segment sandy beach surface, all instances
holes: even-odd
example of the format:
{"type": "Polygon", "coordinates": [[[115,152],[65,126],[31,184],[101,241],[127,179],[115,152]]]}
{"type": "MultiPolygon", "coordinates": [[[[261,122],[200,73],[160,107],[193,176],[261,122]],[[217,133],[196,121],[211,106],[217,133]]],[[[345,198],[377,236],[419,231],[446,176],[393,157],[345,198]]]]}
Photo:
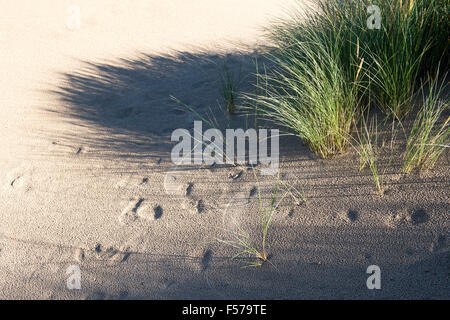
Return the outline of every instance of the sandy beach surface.
{"type": "MultiPolygon", "coordinates": [[[[0,299],[396,299],[449,299],[449,194],[448,153],[442,157],[435,169],[426,174],[400,175],[401,163],[395,160],[383,167],[383,178],[389,189],[383,196],[376,194],[369,171],[359,171],[358,159],[351,153],[329,160],[318,159],[298,138],[284,137],[280,139],[280,179],[304,192],[306,202],[297,203],[288,197],[283,208],[274,217],[267,240],[270,261],[259,268],[243,268],[245,261],[230,259],[237,253],[235,249],[213,240],[226,238],[241,225],[251,234],[258,234],[258,189],[265,203],[269,202],[276,183],[274,177],[258,175],[258,169],[245,166],[175,166],[170,159],[171,133],[178,128],[192,129],[195,115],[182,111],[171,95],[203,114],[216,111],[220,122],[219,69],[224,60],[248,80],[243,89],[249,90],[258,46],[264,44],[263,29],[273,18],[284,16],[294,0],[171,0],[163,1],[73,0],[0,1],[0,177],[0,299]],[[381,271],[381,290],[369,290],[366,285],[369,265],[378,265],[381,271]],[[67,289],[72,265],[81,271],[81,289],[67,289]],[[72,19],[80,8],[80,25],[72,19]]],[[[235,115],[230,121],[232,126],[245,128],[251,120],[235,115]]],[[[385,157],[397,152],[386,144],[385,157]]]]}

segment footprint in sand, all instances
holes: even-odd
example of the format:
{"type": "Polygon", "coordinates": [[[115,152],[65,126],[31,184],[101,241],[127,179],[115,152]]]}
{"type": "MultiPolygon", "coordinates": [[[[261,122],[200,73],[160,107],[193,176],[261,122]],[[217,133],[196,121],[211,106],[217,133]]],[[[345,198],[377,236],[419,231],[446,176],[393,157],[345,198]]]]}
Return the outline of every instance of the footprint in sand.
{"type": "Polygon", "coordinates": [[[346,211],[342,211],[336,216],[342,220],[348,223],[353,223],[357,221],[359,217],[359,213],[355,210],[349,209],[351,210],[346,211]]]}
{"type": "Polygon", "coordinates": [[[154,219],[156,220],[161,218],[163,214],[163,210],[161,206],[160,207],[159,205],[154,208],[154,219]]]}
{"type": "Polygon", "coordinates": [[[206,207],[205,202],[201,199],[197,200],[193,199],[186,199],[183,204],[182,207],[184,209],[192,213],[199,214],[200,214],[205,211],[206,207]]]}
{"type": "Polygon", "coordinates": [[[21,187],[23,184],[23,180],[24,180],[22,176],[19,176],[15,178],[11,181],[10,185],[11,187],[16,188],[21,187]]]}
{"type": "Polygon", "coordinates": [[[130,225],[140,219],[147,220],[156,220],[160,219],[163,215],[163,210],[162,206],[158,205],[153,206],[153,210],[150,210],[151,205],[147,204],[145,199],[141,198],[137,199],[132,199],[122,212],[119,218],[119,222],[124,225],[130,225]]]}
{"type": "Polygon", "coordinates": [[[204,201],[200,199],[200,200],[197,201],[196,207],[197,213],[201,213],[205,210],[205,206],[204,201]]]}
{"type": "Polygon", "coordinates": [[[85,257],[85,253],[83,248],[77,248],[75,251],[74,257],[77,262],[82,263],[80,262],[84,261],[85,257]]]}
{"type": "Polygon", "coordinates": [[[358,218],[358,216],[359,216],[357,211],[355,210],[349,210],[347,213],[347,220],[351,222],[355,222],[358,218]]]}
{"type": "Polygon", "coordinates": [[[421,208],[416,209],[412,210],[408,218],[409,222],[410,222],[414,225],[417,225],[428,222],[429,220],[429,216],[425,210],[421,208]]]}
{"type": "Polygon", "coordinates": [[[18,191],[27,192],[31,190],[30,175],[31,175],[30,171],[31,171],[29,168],[25,167],[19,167],[12,171],[8,174],[8,184],[6,187],[7,190],[12,191],[18,191]]]}
{"type": "MultiPolygon", "coordinates": [[[[186,182],[186,176],[185,167],[174,165],[166,174],[164,178],[164,189],[166,194],[175,198],[177,202],[181,204],[181,209],[185,210],[185,211],[198,214],[215,207],[215,201],[213,200],[208,202],[202,199],[202,195],[200,194],[201,190],[196,190],[196,187],[193,182],[186,182]]],[[[216,193],[218,198],[221,195],[216,193]]]]}
{"type": "Polygon", "coordinates": [[[104,248],[101,244],[97,244],[94,250],[97,259],[100,260],[106,261],[111,264],[122,263],[126,262],[129,257],[131,254],[131,252],[129,252],[129,248],[119,249],[113,248],[115,247],[104,248]]]}
{"type": "Polygon", "coordinates": [[[138,215],[142,207],[144,201],[143,197],[139,199],[132,199],[122,212],[120,216],[119,217],[119,222],[125,225],[131,224],[132,223],[138,219],[138,215]]]}
{"type": "Polygon", "coordinates": [[[385,215],[382,216],[382,220],[384,220],[385,225],[391,228],[397,228],[407,220],[406,214],[405,214],[402,212],[398,212],[396,213],[390,213],[390,214],[385,216],[385,215]]]}
{"type": "Polygon", "coordinates": [[[415,226],[429,222],[430,218],[429,214],[422,208],[415,208],[411,209],[404,209],[394,214],[389,215],[386,219],[386,224],[392,227],[397,227],[402,224],[406,223],[410,223],[415,226]]]}
{"type": "Polygon", "coordinates": [[[92,293],[91,293],[83,297],[84,300],[105,300],[109,298],[109,296],[105,293],[97,291],[92,293]]]}
{"type": "Polygon", "coordinates": [[[181,182],[181,178],[184,173],[182,170],[179,170],[179,166],[174,165],[168,172],[167,171],[164,180],[164,189],[167,195],[176,196],[185,196],[186,194],[186,189],[185,184],[181,182]]]}
{"type": "Polygon", "coordinates": [[[115,184],[115,188],[118,189],[127,189],[131,182],[131,176],[125,176],[127,177],[123,177],[115,184]]]}
{"type": "Polygon", "coordinates": [[[122,177],[115,183],[114,187],[117,189],[121,189],[136,190],[139,188],[144,188],[148,185],[149,185],[151,181],[149,177],[145,177],[134,175],[127,175],[122,177]]]}
{"type": "Polygon", "coordinates": [[[182,205],[182,208],[189,211],[193,213],[197,213],[197,214],[201,213],[205,210],[206,206],[204,201],[201,199],[197,199],[193,197],[192,193],[194,189],[194,184],[192,183],[188,183],[185,187],[185,197],[184,201],[182,205]]]}

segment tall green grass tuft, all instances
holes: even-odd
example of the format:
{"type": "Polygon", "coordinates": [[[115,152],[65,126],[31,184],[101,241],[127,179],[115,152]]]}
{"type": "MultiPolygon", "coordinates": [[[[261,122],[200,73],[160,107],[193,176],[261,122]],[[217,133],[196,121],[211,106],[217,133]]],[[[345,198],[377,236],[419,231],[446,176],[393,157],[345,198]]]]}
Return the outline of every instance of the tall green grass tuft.
{"type": "Polygon", "coordinates": [[[289,133],[296,135],[308,143],[313,151],[325,158],[345,151],[348,146],[346,138],[351,131],[354,118],[358,116],[363,106],[377,107],[385,112],[387,116],[397,120],[403,119],[411,110],[412,102],[420,87],[420,79],[426,75],[436,73],[439,63],[444,64],[448,58],[448,50],[450,0],[318,0],[318,8],[313,8],[288,20],[281,21],[271,26],[269,34],[274,47],[268,54],[271,65],[268,73],[260,74],[258,84],[262,92],[252,99],[254,105],[258,105],[258,113],[285,127],[289,133]],[[376,29],[367,22],[371,14],[367,8],[373,4],[380,8],[380,28],[376,29]]]}
{"type": "Polygon", "coordinates": [[[359,74],[365,61],[356,55],[355,60],[350,63],[354,73],[352,78],[347,77],[339,57],[346,44],[345,35],[338,33],[332,36],[325,34],[320,26],[322,22],[316,15],[310,15],[310,22],[319,25],[315,28],[308,24],[285,24],[275,27],[272,38],[276,44],[276,50],[271,53],[269,58],[272,62],[270,73],[258,74],[261,94],[251,99],[258,106],[260,114],[287,128],[287,133],[297,135],[310,145],[312,150],[324,158],[343,152],[348,146],[346,137],[350,132],[354,116],[358,108],[359,74]]]}
{"type": "Polygon", "coordinates": [[[371,30],[373,34],[367,45],[366,53],[371,68],[368,74],[371,75],[373,96],[378,99],[378,106],[387,114],[397,119],[402,119],[410,112],[413,99],[418,89],[418,79],[431,72],[436,72],[440,61],[445,57],[448,46],[449,27],[447,15],[450,8],[449,1],[423,0],[378,1],[382,14],[382,27],[379,31],[371,30]]]}
{"type": "Polygon", "coordinates": [[[381,195],[383,191],[378,165],[378,127],[377,118],[373,117],[369,121],[367,113],[367,117],[362,115],[361,119],[361,123],[357,131],[357,140],[359,158],[360,162],[360,172],[367,166],[370,170],[376,189],[377,193],[381,195]]]}
{"type": "Polygon", "coordinates": [[[354,1],[346,0],[328,0],[319,2],[319,12],[315,14],[320,16],[323,21],[320,25],[323,33],[335,38],[337,34],[342,34],[347,41],[340,55],[340,62],[350,76],[355,72],[351,67],[357,59],[355,47],[360,46],[359,54],[365,61],[365,84],[371,89],[366,91],[364,95],[369,95],[379,108],[389,115],[397,119],[403,119],[411,109],[411,102],[417,90],[418,79],[430,73],[436,73],[439,65],[448,62],[448,44],[450,25],[448,14],[450,10],[450,0],[371,0],[354,1]],[[376,5],[380,10],[380,28],[377,29],[367,21],[374,12],[368,12],[368,7],[376,5]]]}
{"type": "MultiPolygon", "coordinates": [[[[259,206],[258,210],[259,220],[259,237],[253,237],[241,227],[239,225],[237,231],[225,230],[232,236],[225,239],[216,238],[216,241],[236,249],[239,251],[232,258],[244,257],[251,258],[245,260],[245,267],[259,267],[269,260],[269,255],[267,249],[267,243],[269,230],[275,214],[283,207],[283,202],[287,196],[292,198],[296,204],[306,203],[306,197],[303,191],[299,191],[289,183],[283,182],[280,178],[280,172],[278,172],[277,179],[271,196],[268,204],[263,198],[259,183],[258,184],[258,200],[259,206]]],[[[258,180],[254,171],[255,179],[258,180]]]]}
{"type": "Polygon", "coordinates": [[[445,149],[450,147],[449,142],[450,127],[449,129],[450,116],[445,121],[441,121],[442,116],[449,108],[449,104],[448,99],[443,100],[440,98],[447,85],[438,85],[437,80],[429,80],[429,91],[426,97],[422,88],[423,103],[422,107],[419,111],[414,122],[408,138],[407,143],[403,171],[409,173],[415,169],[422,171],[426,171],[434,166],[435,162],[445,149]]]}
{"type": "Polygon", "coordinates": [[[219,81],[220,79],[220,92],[226,107],[226,109],[230,114],[234,114],[236,110],[240,87],[242,82],[241,73],[240,71],[236,74],[232,71],[226,61],[224,61],[221,71],[219,81]]]}

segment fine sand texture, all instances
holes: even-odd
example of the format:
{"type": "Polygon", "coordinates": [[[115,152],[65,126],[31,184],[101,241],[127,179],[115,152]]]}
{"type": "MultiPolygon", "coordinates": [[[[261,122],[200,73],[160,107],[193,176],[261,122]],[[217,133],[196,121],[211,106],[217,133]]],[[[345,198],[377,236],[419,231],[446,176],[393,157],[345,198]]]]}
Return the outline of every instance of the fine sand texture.
{"type": "Polygon", "coordinates": [[[449,173],[448,153],[443,156],[433,170],[426,174],[401,175],[399,157],[401,142],[393,146],[387,141],[383,149],[382,169],[387,191],[381,196],[376,193],[369,170],[359,171],[358,159],[352,152],[329,160],[318,159],[298,138],[280,137],[280,179],[303,192],[306,202],[287,197],[273,219],[267,239],[268,262],[259,267],[246,267],[245,257],[232,260],[237,250],[218,241],[243,228],[257,240],[259,193],[265,206],[270,204],[277,177],[259,175],[259,167],[217,165],[175,166],[170,159],[171,133],[178,128],[192,129],[196,117],[170,98],[175,97],[202,115],[214,114],[221,125],[244,129],[253,124],[253,118],[237,115],[227,117],[222,114],[219,77],[223,62],[243,76],[242,90],[251,91],[259,47],[265,43],[263,28],[276,17],[284,17],[296,0],[156,0],[122,1],[117,0],[75,1],[80,9],[80,25],[73,21],[73,0],[0,1],[0,179],[0,299],[21,299],[449,299],[449,173]],[[370,264],[381,268],[381,290],[369,290],[366,284],[370,264]],[[81,273],[81,289],[67,289],[67,280],[71,275],[70,266],[77,266],[81,273]]]}

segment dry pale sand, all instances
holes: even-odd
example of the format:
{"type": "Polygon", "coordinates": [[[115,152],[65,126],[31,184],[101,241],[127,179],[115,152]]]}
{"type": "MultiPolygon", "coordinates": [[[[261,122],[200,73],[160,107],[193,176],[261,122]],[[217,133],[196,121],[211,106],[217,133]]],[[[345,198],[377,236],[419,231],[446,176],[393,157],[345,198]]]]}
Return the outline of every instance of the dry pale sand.
{"type": "MultiPolygon", "coordinates": [[[[273,220],[268,239],[270,262],[259,268],[242,268],[242,262],[230,260],[236,250],[209,240],[225,236],[240,223],[251,232],[257,232],[257,187],[267,202],[275,183],[274,177],[260,177],[256,180],[250,167],[174,167],[170,160],[170,133],[176,128],[192,128],[194,117],[179,110],[169,96],[174,95],[203,114],[210,108],[217,109],[218,92],[218,66],[225,57],[231,67],[247,75],[253,71],[254,48],[263,42],[261,28],[295,1],[257,0],[181,0],[159,1],[77,0],[81,10],[81,27],[77,31],[67,28],[67,9],[73,0],[1,1],[0,26],[0,287],[0,298],[52,299],[119,298],[239,299],[370,298],[449,298],[449,193],[448,159],[444,156],[435,170],[425,175],[401,176],[397,160],[383,167],[389,190],[383,197],[376,194],[368,171],[359,172],[357,160],[350,154],[331,160],[319,160],[296,138],[281,138],[281,178],[305,192],[308,203],[296,206],[290,198],[273,220]],[[367,290],[366,267],[378,264],[382,273],[382,290],[367,290]],[[80,266],[82,289],[68,291],[66,269],[72,265],[80,266]]],[[[233,117],[232,126],[245,126],[245,118],[233,117]]]]}

